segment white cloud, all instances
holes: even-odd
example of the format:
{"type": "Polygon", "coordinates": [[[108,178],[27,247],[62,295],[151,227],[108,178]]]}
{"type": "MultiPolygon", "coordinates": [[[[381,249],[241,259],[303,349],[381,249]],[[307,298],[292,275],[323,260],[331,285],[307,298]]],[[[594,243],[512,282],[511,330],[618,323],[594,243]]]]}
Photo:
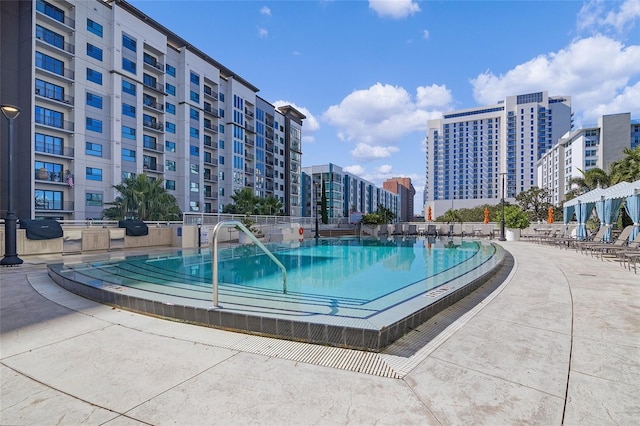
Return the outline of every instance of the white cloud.
{"type": "Polygon", "coordinates": [[[586,30],[592,32],[614,30],[618,33],[622,33],[632,30],[640,18],[640,0],[627,0],[623,2],[607,2],[600,0],[592,0],[583,5],[578,15],[577,22],[577,28],[582,31],[586,30]],[[615,8],[619,6],[617,10],[615,8]]]}
{"type": "Polygon", "coordinates": [[[353,175],[361,177],[365,172],[365,168],[360,165],[355,164],[357,165],[346,166],[348,167],[342,167],[345,172],[353,174],[353,175]]]}
{"type": "Polygon", "coordinates": [[[632,86],[626,87],[623,92],[616,96],[607,103],[598,104],[598,105],[590,109],[585,115],[586,122],[594,122],[603,115],[630,112],[632,118],[640,117],[640,82],[638,82],[632,86]]]}
{"type": "Polygon", "coordinates": [[[265,6],[263,6],[260,10],[260,14],[264,15],[271,16],[271,11],[269,7],[265,6]]]}
{"type": "Polygon", "coordinates": [[[299,111],[307,117],[303,121],[303,135],[308,135],[319,130],[320,128],[319,122],[311,112],[307,108],[298,106],[295,103],[282,100],[278,100],[272,104],[276,107],[280,107],[283,106],[290,105],[294,108],[299,111]]]}
{"type": "Polygon", "coordinates": [[[381,17],[390,17],[394,19],[400,19],[414,14],[420,11],[419,5],[415,2],[411,0],[369,0],[369,8],[373,10],[381,17]]]}
{"type": "Polygon", "coordinates": [[[351,151],[352,156],[357,159],[361,160],[366,161],[377,159],[390,157],[393,152],[397,152],[399,148],[392,146],[378,146],[370,145],[363,143],[359,143],[354,150],[351,151]]]}
{"type": "Polygon", "coordinates": [[[423,31],[423,37],[424,39],[428,39],[430,38],[430,34],[429,30],[425,29],[423,31]]]}
{"type": "Polygon", "coordinates": [[[262,27],[258,28],[258,35],[260,38],[264,38],[268,36],[268,30],[265,28],[262,27]]]}
{"type": "Polygon", "coordinates": [[[422,108],[434,107],[441,108],[448,108],[450,105],[453,99],[451,92],[445,85],[438,85],[434,84],[430,86],[422,86],[417,88],[416,103],[417,107],[422,108]]]}
{"type": "Polygon", "coordinates": [[[388,164],[385,164],[380,166],[376,169],[378,173],[383,174],[388,174],[392,173],[392,166],[388,164]]]}
{"type": "Polygon", "coordinates": [[[324,113],[321,119],[338,128],[338,136],[342,141],[363,143],[370,145],[380,145],[397,143],[404,135],[416,131],[426,131],[426,120],[441,113],[432,113],[418,108],[407,91],[401,87],[378,83],[365,90],[357,90],[348,95],[337,105],[330,106],[324,113]]]}
{"type": "Polygon", "coordinates": [[[636,83],[640,77],[640,46],[636,45],[627,46],[604,35],[597,35],[592,37],[576,40],[560,51],[538,56],[498,76],[489,71],[479,75],[471,81],[475,98],[479,103],[492,104],[509,95],[548,90],[550,95],[569,95],[572,99],[572,109],[579,114],[583,112],[587,121],[597,119],[596,106],[609,104],[626,90],[627,85],[636,83]]]}

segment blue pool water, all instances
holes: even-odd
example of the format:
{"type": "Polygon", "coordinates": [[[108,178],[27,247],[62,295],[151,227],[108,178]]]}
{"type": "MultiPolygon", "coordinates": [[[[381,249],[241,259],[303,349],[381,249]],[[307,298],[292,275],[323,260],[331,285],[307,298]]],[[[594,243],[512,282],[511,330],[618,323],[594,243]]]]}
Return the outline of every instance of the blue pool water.
{"type": "Polygon", "coordinates": [[[65,288],[98,301],[156,315],[212,326],[317,342],[371,348],[384,346],[425,319],[463,297],[475,288],[501,264],[504,257],[503,249],[487,241],[475,241],[419,238],[371,239],[346,238],[297,241],[266,245],[287,270],[286,293],[283,284],[283,273],[274,261],[253,245],[219,249],[219,306],[213,306],[211,249],[193,250],[173,250],[154,255],[128,256],[118,259],[92,262],[49,265],[50,276],[65,288]],[[329,327],[314,334],[317,326],[329,327]]]}

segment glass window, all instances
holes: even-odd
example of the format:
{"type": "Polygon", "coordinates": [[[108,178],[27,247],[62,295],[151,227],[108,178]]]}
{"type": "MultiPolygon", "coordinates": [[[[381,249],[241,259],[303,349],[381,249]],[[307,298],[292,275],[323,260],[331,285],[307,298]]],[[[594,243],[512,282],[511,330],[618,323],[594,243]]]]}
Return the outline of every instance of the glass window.
{"type": "Polygon", "coordinates": [[[87,193],[85,194],[86,200],[86,206],[102,206],[103,204],[103,194],[99,193],[87,193]]]}
{"type": "Polygon", "coordinates": [[[199,156],[199,147],[194,145],[190,145],[190,155],[195,156],[199,156]]]}
{"type": "Polygon", "coordinates": [[[166,64],[166,73],[171,76],[174,77],[176,76],[176,68],[168,64],[166,64]]]}
{"type": "Polygon", "coordinates": [[[122,58],[122,68],[126,71],[136,74],[136,63],[133,61],[126,58],[122,58]]]}
{"type": "Polygon", "coordinates": [[[94,108],[102,109],[103,102],[102,101],[102,97],[98,95],[88,92],[86,94],[86,104],[89,106],[96,107],[94,108]]]}
{"type": "Polygon", "coordinates": [[[156,138],[149,135],[143,135],[143,147],[155,150],[157,150],[157,140],[156,138]]]}
{"type": "Polygon", "coordinates": [[[166,185],[167,186],[165,186],[167,190],[175,190],[176,184],[175,180],[167,180],[165,181],[166,185]]]}
{"type": "Polygon", "coordinates": [[[36,5],[37,10],[54,19],[62,23],[66,22],[65,21],[65,15],[63,10],[57,7],[56,7],[49,3],[42,0],[37,0],[36,5]]]}
{"type": "Polygon", "coordinates": [[[190,99],[195,102],[199,103],[199,95],[198,93],[194,91],[190,91],[190,99]]]}
{"type": "Polygon", "coordinates": [[[86,129],[92,131],[100,133],[102,133],[102,121],[88,117],[86,117],[86,129]]]}
{"type": "Polygon", "coordinates": [[[134,52],[136,52],[136,40],[129,36],[123,33],[123,38],[122,42],[123,46],[124,47],[134,52]]]}
{"type": "Polygon", "coordinates": [[[35,150],[38,152],[42,152],[60,155],[63,155],[63,150],[64,144],[62,138],[43,134],[39,133],[35,133],[35,150]]]}
{"type": "Polygon", "coordinates": [[[192,164],[194,163],[190,164],[190,170],[192,174],[199,174],[199,165],[197,164],[192,164]]]}
{"type": "Polygon", "coordinates": [[[176,112],[176,108],[175,105],[168,102],[166,102],[166,108],[165,108],[167,113],[174,114],[174,116],[176,112]]]}
{"type": "Polygon", "coordinates": [[[135,97],[136,93],[136,85],[126,80],[122,80],[122,90],[124,93],[128,93],[134,95],[135,97]]]}
{"type": "Polygon", "coordinates": [[[62,191],[40,190],[35,190],[35,206],[36,210],[63,210],[63,195],[62,191]]]}
{"type": "Polygon", "coordinates": [[[102,181],[102,169],[89,167],[86,167],[86,179],[89,180],[98,181],[102,181]]]}
{"type": "Polygon", "coordinates": [[[176,132],[176,126],[175,124],[170,122],[166,122],[166,126],[165,128],[167,132],[175,134],[176,132]]]}
{"type": "Polygon", "coordinates": [[[166,152],[176,152],[176,146],[175,142],[170,141],[166,141],[165,144],[165,148],[166,152]]]}
{"type": "Polygon", "coordinates": [[[176,90],[175,86],[171,84],[167,83],[166,84],[166,92],[170,95],[174,95],[175,97],[176,90]]]}
{"type": "Polygon", "coordinates": [[[36,95],[37,95],[63,102],[65,102],[65,89],[62,87],[36,78],[35,83],[35,91],[36,95]]]}
{"type": "Polygon", "coordinates": [[[193,192],[199,192],[199,183],[195,182],[190,182],[190,191],[193,192]]]}
{"type": "Polygon", "coordinates": [[[166,170],[169,171],[175,171],[176,169],[176,162],[172,160],[166,160],[165,162],[166,170]]]}
{"type": "Polygon", "coordinates": [[[64,62],[62,61],[36,51],[36,67],[38,67],[54,73],[58,75],[65,75],[64,62]]]}
{"type": "Polygon", "coordinates": [[[199,120],[199,111],[193,108],[190,108],[190,118],[195,120],[199,120]]]}
{"type": "Polygon", "coordinates": [[[226,101],[225,100],[224,93],[219,93],[219,100],[222,102],[226,101]]]}
{"type": "Polygon", "coordinates": [[[86,141],[85,147],[85,151],[86,155],[96,156],[98,157],[102,157],[102,145],[97,143],[87,142],[86,141]]]}
{"type": "Polygon", "coordinates": [[[219,163],[220,165],[224,165],[224,156],[219,156],[219,163]]]}
{"type": "Polygon", "coordinates": [[[125,126],[122,126],[122,137],[125,138],[135,140],[136,138],[136,129],[134,128],[129,127],[125,126]]]}
{"type": "Polygon", "coordinates": [[[103,37],[103,26],[90,19],[87,19],[87,30],[92,33],[100,37],[103,37]]]}
{"type": "Polygon", "coordinates": [[[200,77],[196,74],[193,72],[191,72],[190,75],[190,79],[191,83],[198,85],[200,84],[200,77]]]}
{"type": "Polygon", "coordinates": [[[190,137],[194,138],[199,139],[199,130],[196,128],[190,127],[190,137]]]}
{"type": "Polygon", "coordinates": [[[133,150],[122,148],[122,160],[124,161],[135,162],[136,160],[136,152],[133,150]]]}
{"type": "Polygon", "coordinates": [[[61,35],[55,32],[43,27],[39,25],[36,25],[36,38],[43,40],[52,45],[61,49],[64,49],[64,36],[61,35]]]}
{"type": "Polygon", "coordinates": [[[103,50],[89,43],[87,43],[87,55],[96,59],[100,61],[102,61],[103,55],[103,50]]]}
{"type": "Polygon", "coordinates": [[[134,117],[135,119],[136,113],[136,108],[135,106],[124,103],[122,105],[122,114],[127,116],[134,117]]]}
{"type": "Polygon", "coordinates": [[[93,82],[97,84],[102,85],[102,73],[101,73],[90,68],[86,68],[86,76],[87,80],[93,82]]]}

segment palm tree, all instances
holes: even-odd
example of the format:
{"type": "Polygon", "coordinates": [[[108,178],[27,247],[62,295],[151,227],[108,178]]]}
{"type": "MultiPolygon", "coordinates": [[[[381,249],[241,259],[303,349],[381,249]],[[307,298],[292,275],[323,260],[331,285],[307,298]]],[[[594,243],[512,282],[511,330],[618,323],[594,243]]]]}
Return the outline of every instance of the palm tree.
{"type": "Polygon", "coordinates": [[[271,195],[259,200],[258,207],[258,213],[264,215],[281,215],[283,206],[279,199],[271,195]]]}
{"type": "Polygon", "coordinates": [[[640,145],[635,148],[624,148],[623,153],[625,157],[613,163],[611,168],[612,170],[612,183],[618,183],[624,181],[631,182],[640,179],[640,145]]]}
{"type": "Polygon", "coordinates": [[[154,221],[161,220],[180,220],[182,213],[174,196],[168,193],[164,187],[162,178],[156,179],[151,179],[144,173],[133,177],[125,178],[120,184],[112,186],[120,193],[113,202],[105,204],[113,206],[103,210],[103,217],[113,220],[119,220],[132,217],[136,219],[145,221],[148,220],[154,221]]]}
{"type": "Polygon", "coordinates": [[[582,177],[575,177],[571,179],[569,183],[570,187],[577,186],[576,190],[577,196],[590,191],[598,187],[607,188],[612,182],[612,176],[605,171],[599,168],[593,168],[586,171],[578,169],[582,175],[582,177]]]}

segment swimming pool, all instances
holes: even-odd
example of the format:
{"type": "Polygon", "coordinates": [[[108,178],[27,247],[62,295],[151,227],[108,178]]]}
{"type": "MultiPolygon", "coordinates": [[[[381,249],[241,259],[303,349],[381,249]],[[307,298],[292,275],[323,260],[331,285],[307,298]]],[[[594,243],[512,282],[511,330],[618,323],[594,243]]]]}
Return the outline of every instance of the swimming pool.
{"type": "Polygon", "coordinates": [[[377,239],[341,238],[266,245],[286,268],[286,293],[280,268],[254,245],[219,250],[219,307],[213,308],[211,250],[173,250],[160,255],[127,256],[119,260],[49,265],[49,273],[56,282],[69,290],[94,300],[136,311],[197,324],[291,339],[370,350],[379,350],[477,288],[501,265],[504,255],[502,248],[487,241],[444,240],[417,238],[377,239]]]}

